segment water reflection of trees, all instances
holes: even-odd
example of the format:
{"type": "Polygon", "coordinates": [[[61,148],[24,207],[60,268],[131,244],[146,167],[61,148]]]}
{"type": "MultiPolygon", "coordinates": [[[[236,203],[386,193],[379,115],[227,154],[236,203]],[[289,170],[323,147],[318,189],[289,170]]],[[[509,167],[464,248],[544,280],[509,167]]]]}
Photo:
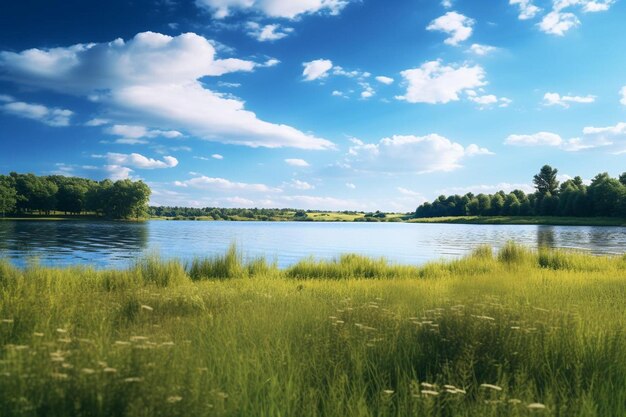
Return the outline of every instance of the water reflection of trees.
{"type": "Polygon", "coordinates": [[[547,247],[551,248],[556,247],[556,232],[554,226],[539,225],[537,228],[537,247],[547,247]]]}
{"type": "Polygon", "coordinates": [[[0,249],[15,252],[28,252],[42,250],[76,251],[109,253],[113,251],[122,251],[133,252],[140,251],[146,248],[148,244],[148,223],[119,222],[67,221],[5,221],[0,223],[0,249]]]}

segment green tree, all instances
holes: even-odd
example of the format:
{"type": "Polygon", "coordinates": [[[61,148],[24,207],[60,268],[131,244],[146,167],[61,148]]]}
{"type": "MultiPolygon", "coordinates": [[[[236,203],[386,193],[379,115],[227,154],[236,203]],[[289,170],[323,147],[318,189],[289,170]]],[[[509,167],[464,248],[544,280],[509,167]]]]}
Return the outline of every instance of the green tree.
{"type": "Polygon", "coordinates": [[[14,187],[13,187],[9,177],[0,176],[0,214],[3,218],[7,213],[11,213],[15,211],[17,202],[17,192],[14,187]]]}
{"type": "Polygon", "coordinates": [[[612,178],[606,173],[602,173],[594,177],[588,189],[589,202],[593,211],[593,215],[598,216],[614,216],[623,215],[620,211],[621,202],[626,198],[626,191],[623,184],[619,180],[612,178]]]}
{"type": "Polygon", "coordinates": [[[553,168],[548,165],[544,165],[538,174],[534,176],[533,181],[535,185],[538,194],[542,196],[549,194],[553,196],[557,194],[559,185],[559,183],[557,180],[557,176],[558,170],[553,168]]]}

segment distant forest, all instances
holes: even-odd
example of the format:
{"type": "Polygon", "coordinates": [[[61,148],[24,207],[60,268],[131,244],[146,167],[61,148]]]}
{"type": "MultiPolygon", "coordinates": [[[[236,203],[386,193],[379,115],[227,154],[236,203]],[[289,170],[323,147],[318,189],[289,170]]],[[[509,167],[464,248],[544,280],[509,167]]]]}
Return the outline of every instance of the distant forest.
{"type": "Polygon", "coordinates": [[[464,195],[441,196],[431,203],[425,203],[417,208],[414,216],[419,218],[461,216],[560,216],[585,217],[626,217],[626,172],[616,179],[611,177],[606,173],[597,174],[587,187],[579,176],[560,183],[557,179],[558,170],[546,164],[533,179],[536,191],[528,195],[519,189],[508,193],[501,191],[494,194],[478,194],[468,193],[464,195]]]}
{"type": "Polygon", "coordinates": [[[137,219],[147,216],[148,203],[151,192],[150,188],[142,181],[120,180],[114,182],[110,180],[96,181],[83,178],[56,175],[46,176],[38,176],[31,174],[20,174],[13,172],[8,175],[0,175],[0,216],[11,215],[21,215],[44,214],[49,215],[54,212],[59,212],[71,215],[77,215],[86,213],[112,219],[137,219]]]}

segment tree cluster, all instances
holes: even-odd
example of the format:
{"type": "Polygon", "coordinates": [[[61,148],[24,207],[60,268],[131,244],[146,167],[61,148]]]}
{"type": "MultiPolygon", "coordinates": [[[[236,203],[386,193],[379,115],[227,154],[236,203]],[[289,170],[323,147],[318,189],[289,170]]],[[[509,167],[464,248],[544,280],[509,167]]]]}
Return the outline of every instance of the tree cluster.
{"type": "Polygon", "coordinates": [[[626,172],[618,178],[611,178],[608,173],[602,173],[595,176],[589,185],[585,185],[579,176],[560,183],[557,179],[558,170],[546,164],[533,179],[536,191],[529,195],[520,190],[515,190],[507,194],[503,190],[493,194],[478,194],[468,193],[464,195],[441,196],[431,203],[424,203],[416,209],[415,216],[420,218],[433,217],[464,216],[468,215],[479,216],[527,216],[626,217],[626,172]]]}
{"type": "Polygon", "coordinates": [[[121,180],[114,182],[108,179],[99,182],[83,178],[54,175],[48,176],[38,176],[31,174],[20,174],[13,172],[8,175],[0,175],[0,215],[21,215],[44,214],[48,215],[54,212],[60,212],[71,215],[78,215],[86,213],[113,219],[137,219],[145,216],[151,191],[147,185],[141,181],[121,180]]]}

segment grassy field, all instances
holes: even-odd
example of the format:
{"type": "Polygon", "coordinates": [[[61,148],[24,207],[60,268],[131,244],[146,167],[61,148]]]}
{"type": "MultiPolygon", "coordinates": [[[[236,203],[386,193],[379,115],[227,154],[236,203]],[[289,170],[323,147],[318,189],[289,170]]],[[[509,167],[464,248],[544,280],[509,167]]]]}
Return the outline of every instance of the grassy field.
{"type": "Polygon", "coordinates": [[[394,265],[349,254],[329,263],[308,259],[283,271],[261,259],[243,261],[234,249],[222,257],[197,260],[188,265],[146,258],[127,270],[57,269],[33,266],[20,270],[0,261],[0,416],[547,416],[626,416],[626,257],[595,257],[556,251],[532,252],[509,244],[496,254],[482,247],[465,259],[416,267],[394,265]]]}
{"type": "Polygon", "coordinates": [[[584,226],[626,226],[626,219],[622,218],[606,217],[569,217],[547,216],[460,216],[456,217],[417,218],[409,220],[412,223],[448,223],[471,224],[513,224],[522,225],[526,224],[535,225],[561,225],[584,226]]]}

